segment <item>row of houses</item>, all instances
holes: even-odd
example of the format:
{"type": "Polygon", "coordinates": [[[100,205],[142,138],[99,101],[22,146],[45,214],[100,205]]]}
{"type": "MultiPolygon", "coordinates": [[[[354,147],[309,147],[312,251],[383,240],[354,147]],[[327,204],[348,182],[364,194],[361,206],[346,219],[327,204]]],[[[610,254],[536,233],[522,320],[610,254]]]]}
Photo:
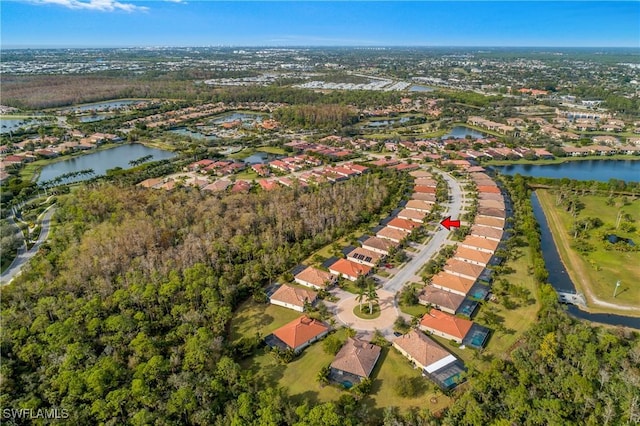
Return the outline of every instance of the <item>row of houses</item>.
{"type": "Polygon", "coordinates": [[[334,147],[319,143],[315,143],[298,140],[295,140],[284,144],[297,152],[306,153],[315,153],[336,160],[346,159],[354,155],[352,150],[344,148],[343,146],[334,147]]]}
{"type": "Polygon", "coordinates": [[[588,145],[590,146],[576,147],[567,146],[561,148],[567,156],[576,157],[595,155],[602,156],[606,156],[619,154],[628,155],[640,155],[640,146],[634,145],[613,146],[601,145],[588,145]]]}
{"type": "Polygon", "coordinates": [[[482,300],[488,296],[491,279],[491,270],[485,267],[502,261],[494,255],[504,235],[506,212],[504,199],[499,188],[491,178],[481,171],[468,174],[478,190],[478,202],[477,213],[468,236],[458,245],[454,254],[446,263],[442,271],[435,275],[419,295],[419,303],[433,307],[422,319],[419,326],[424,330],[447,339],[476,348],[484,347],[490,331],[470,320],[482,300]]]}

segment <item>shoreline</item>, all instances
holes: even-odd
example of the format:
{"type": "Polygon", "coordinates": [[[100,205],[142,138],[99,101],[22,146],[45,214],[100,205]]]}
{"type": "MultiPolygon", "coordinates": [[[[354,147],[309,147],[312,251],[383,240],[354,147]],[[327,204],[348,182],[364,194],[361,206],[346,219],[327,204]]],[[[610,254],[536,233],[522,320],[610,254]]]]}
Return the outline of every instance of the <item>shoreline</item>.
{"type": "Polygon", "coordinates": [[[479,163],[482,166],[498,166],[521,165],[547,165],[560,164],[577,161],[596,161],[600,160],[621,161],[629,160],[632,161],[640,161],[640,155],[626,155],[618,154],[620,155],[604,156],[567,157],[557,157],[553,159],[548,159],[528,160],[524,159],[518,160],[493,160],[479,163]]]}

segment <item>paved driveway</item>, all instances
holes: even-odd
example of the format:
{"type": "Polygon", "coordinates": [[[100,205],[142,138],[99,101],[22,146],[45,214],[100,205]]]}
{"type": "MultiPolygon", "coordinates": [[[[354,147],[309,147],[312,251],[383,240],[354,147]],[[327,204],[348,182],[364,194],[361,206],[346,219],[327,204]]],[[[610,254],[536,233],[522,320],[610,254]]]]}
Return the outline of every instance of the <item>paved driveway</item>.
{"type": "MultiPolygon", "coordinates": [[[[379,299],[379,304],[381,312],[380,316],[374,319],[367,320],[357,317],[353,312],[354,308],[357,309],[359,304],[356,299],[357,295],[350,295],[340,300],[336,305],[334,309],[336,317],[339,322],[356,330],[361,331],[368,331],[381,330],[393,327],[393,324],[400,313],[394,303],[394,294],[385,290],[379,289],[377,292],[379,299]]],[[[365,301],[362,307],[363,311],[368,310],[368,305],[365,301]]]]}

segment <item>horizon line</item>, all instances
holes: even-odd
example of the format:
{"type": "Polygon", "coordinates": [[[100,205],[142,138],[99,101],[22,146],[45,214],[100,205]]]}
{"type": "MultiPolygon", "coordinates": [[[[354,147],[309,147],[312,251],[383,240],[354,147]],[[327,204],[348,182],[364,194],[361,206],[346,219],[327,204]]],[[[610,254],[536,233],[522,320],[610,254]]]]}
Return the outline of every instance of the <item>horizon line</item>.
{"type": "Polygon", "coordinates": [[[564,46],[536,45],[439,45],[418,44],[414,45],[391,44],[369,45],[360,45],[356,44],[350,45],[292,44],[283,45],[275,44],[233,44],[185,45],[116,45],[92,46],[70,45],[9,45],[3,46],[0,42],[0,50],[28,50],[32,49],[43,50],[72,49],[146,49],[150,48],[159,49],[186,48],[296,48],[356,48],[360,49],[385,48],[498,48],[502,49],[507,48],[535,48],[558,49],[636,49],[640,54],[640,46],[611,45],[601,46],[568,45],[564,46]]]}

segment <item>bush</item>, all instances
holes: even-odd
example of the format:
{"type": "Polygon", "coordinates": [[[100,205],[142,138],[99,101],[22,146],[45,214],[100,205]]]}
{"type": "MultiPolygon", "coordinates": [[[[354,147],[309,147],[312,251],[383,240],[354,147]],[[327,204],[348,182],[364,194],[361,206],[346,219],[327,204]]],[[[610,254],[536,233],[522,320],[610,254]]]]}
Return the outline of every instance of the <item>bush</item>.
{"type": "Polygon", "coordinates": [[[412,398],[416,397],[420,395],[424,389],[424,385],[422,377],[416,377],[412,378],[404,375],[398,377],[394,385],[394,390],[397,395],[401,397],[408,398],[412,398]]]}
{"type": "Polygon", "coordinates": [[[334,355],[338,353],[344,342],[335,335],[328,336],[322,343],[324,352],[330,355],[334,355]]]}

